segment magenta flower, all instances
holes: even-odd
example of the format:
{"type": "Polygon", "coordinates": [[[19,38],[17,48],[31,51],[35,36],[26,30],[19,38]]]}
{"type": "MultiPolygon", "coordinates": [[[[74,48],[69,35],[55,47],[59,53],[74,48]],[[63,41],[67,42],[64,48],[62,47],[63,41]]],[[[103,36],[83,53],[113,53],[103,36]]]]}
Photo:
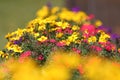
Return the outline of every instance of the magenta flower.
{"type": "Polygon", "coordinates": [[[61,33],[62,31],[62,29],[58,29],[55,31],[61,33]]]}
{"type": "Polygon", "coordinates": [[[116,48],[115,44],[113,44],[109,42],[107,42],[105,46],[105,49],[109,51],[113,51],[112,50],[114,51],[116,48]]]}
{"type": "Polygon", "coordinates": [[[51,39],[49,40],[51,43],[55,43],[57,41],[55,39],[51,39]]]}
{"type": "Polygon", "coordinates": [[[95,26],[90,24],[86,24],[81,27],[81,31],[82,31],[84,36],[87,37],[95,35],[96,31],[95,26]]]}
{"type": "Polygon", "coordinates": [[[76,48],[72,48],[73,51],[76,51],[78,49],[76,48]]]}
{"type": "Polygon", "coordinates": [[[44,59],[43,55],[39,55],[38,58],[38,60],[43,60],[44,59]]]}
{"type": "Polygon", "coordinates": [[[57,42],[56,46],[61,47],[62,47],[66,44],[63,42],[57,42]]]}
{"type": "Polygon", "coordinates": [[[93,46],[90,47],[98,52],[101,52],[102,50],[102,48],[98,46],[93,45],[93,46]]]}
{"type": "Polygon", "coordinates": [[[91,20],[96,17],[95,16],[94,14],[90,14],[89,16],[88,14],[87,20],[91,20]]]}
{"type": "Polygon", "coordinates": [[[26,51],[20,55],[19,61],[22,62],[23,62],[24,59],[29,57],[31,55],[31,51],[26,51]]]}
{"type": "Polygon", "coordinates": [[[66,28],[64,31],[65,34],[72,34],[73,31],[69,28],[66,28]]]}

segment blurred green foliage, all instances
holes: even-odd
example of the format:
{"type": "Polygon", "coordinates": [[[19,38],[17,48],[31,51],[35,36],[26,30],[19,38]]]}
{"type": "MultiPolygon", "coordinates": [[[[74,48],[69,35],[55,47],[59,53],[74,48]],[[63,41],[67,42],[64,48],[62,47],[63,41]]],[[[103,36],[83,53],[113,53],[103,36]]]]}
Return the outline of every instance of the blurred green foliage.
{"type": "Polygon", "coordinates": [[[18,28],[24,28],[30,20],[34,19],[36,16],[37,9],[38,11],[42,6],[47,4],[50,3],[53,5],[51,6],[60,6],[60,7],[64,5],[64,0],[0,0],[0,49],[3,49],[7,41],[4,37],[7,33],[14,31],[18,28]]]}

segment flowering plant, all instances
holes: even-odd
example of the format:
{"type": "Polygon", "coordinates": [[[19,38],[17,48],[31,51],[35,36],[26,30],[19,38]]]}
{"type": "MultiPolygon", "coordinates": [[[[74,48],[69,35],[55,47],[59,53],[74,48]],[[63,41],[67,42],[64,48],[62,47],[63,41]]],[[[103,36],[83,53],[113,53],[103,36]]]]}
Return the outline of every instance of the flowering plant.
{"type": "MultiPolygon", "coordinates": [[[[114,70],[114,73],[110,75],[114,78],[118,79],[120,75],[116,76],[115,74],[119,74],[119,69],[115,66],[120,67],[118,63],[113,66],[113,63],[110,62],[106,60],[104,61],[106,62],[100,61],[104,59],[94,58],[89,58],[89,55],[95,55],[105,57],[112,59],[119,60],[120,58],[120,50],[119,39],[120,37],[113,34],[108,29],[103,26],[101,21],[95,19],[94,15],[88,15],[84,12],[73,9],[72,11],[65,8],[60,9],[59,7],[54,7],[52,8],[45,6],[37,12],[37,17],[33,20],[29,22],[27,26],[23,29],[19,29],[14,32],[10,33],[8,33],[5,37],[8,41],[4,49],[0,51],[0,59],[2,60],[10,59],[10,61],[8,60],[7,65],[6,64],[2,65],[8,68],[3,69],[2,74],[7,72],[7,78],[5,74],[5,80],[16,80],[20,79],[25,80],[34,80],[32,79],[39,80],[40,77],[41,79],[42,80],[68,80],[69,76],[67,75],[70,75],[70,80],[84,80],[84,75],[82,74],[86,74],[85,79],[87,78],[93,80],[98,80],[98,78],[94,77],[97,73],[100,75],[99,80],[101,80],[101,77],[107,79],[105,80],[110,80],[109,73],[114,70]],[[27,60],[28,57],[32,58],[35,61],[40,65],[42,65],[42,69],[40,66],[40,72],[38,68],[34,67],[36,66],[31,60],[27,60]],[[50,60],[49,60],[48,56],[52,53],[58,51],[55,56],[54,54],[50,60]],[[16,61],[12,60],[11,61],[11,57],[17,58],[18,62],[16,64],[16,61]],[[79,56],[79,55],[83,56],[88,55],[86,60],[84,60],[86,59],[79,56]],[[103,70],[107,73],[101,73],[101,70],[103,70]],[[48,62],[47,67],[45,62],[47,61],[48,60],[48,62]],[[61,54],[65,52],[63,51],[67,52],[67,54],[61,54]],[[104,70],[104,68],[109,69],[111,70],[104,70]],[[22,71],[24,71],[26,75],[24,75],[22,71]],[[12,61],[15,64],[11,64],[12,61]],[[31,74],[30,72],[34,72],[33,71],[35,72],[31,74]],[[72,74],[67,74],[70,72],[72,74]],[[93,65],[91,66],[88,65],[93,65]],[[103,65],[102,67],[100,66],[103,65]],[[61,75],[58,74],[60,73],[61,75]]],[[[1,73],[1,66],[0,68],[0,75],[1,73]]]]}
{"type": "Polygon", "coordinates": [[[29,22],[27,26],[23,29],[19,29],[14,32],[10,33],[8,33],[5,37],[8,41],[8,42],[4,49],[1,51],[0,52],[1,59],[7,59],[13,56],[21,59],[25,57],[31,57],[37,61],[41,63],[44,63],[51,52],[52,52],[58,49],[62,49],[66,51],[73,51],[81,55],[89,55],[91,51],[92,52],[95,52],[97,56],[98,55],[110,58],[119,58],[120,56],[120,50],[119,45],[116,44],[115,41],[118,37],[113,39],[112,34],[104,28],[103,27],[102,23],[100,20],[96,20],[94,19],[94,15],[87,15],[85,12],[81,11],[71,11],[65,8],[60,9],[59,7],[50,8],[50,7],[45,6],[37,12],[37,18],[29,22]]]}

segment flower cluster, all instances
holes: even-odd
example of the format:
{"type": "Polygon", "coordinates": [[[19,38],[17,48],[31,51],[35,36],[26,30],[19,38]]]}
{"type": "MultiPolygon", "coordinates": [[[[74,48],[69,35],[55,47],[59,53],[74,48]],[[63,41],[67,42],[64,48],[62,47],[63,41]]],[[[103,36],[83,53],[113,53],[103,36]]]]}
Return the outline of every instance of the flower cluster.
{"type": "Polygon", "coordinates": [[[102,23],[100,20],[96,20],[94,19],[94,15],[87,15],[85,12],[81,11],[71,11],[65,8],[60,9],[59,7],[50,8],[50,7],[45,6],[37,12],[37,18],[29,22],[27,26],[23,29],[19,29],[14,32],[10,33],[8,33],[5,37],[8,41],[8,42],[5,47],[6,48],[1,51],[0,50],[0,55],[4,60],[4,58],[8,58],[13,56],[15,57],[19,57],[21,58],[19,59],[24,59],[20,57],[26,56],[32,57],[33,58],[39,62],[42,63],[45,61],[51,52],[56,50],[58,49],[62,49],[66,51],[73,51],[81,55],[86,55],[93,51],[97,53],[96,55],[98,55],[110,58],[117,57],[115,56],[120,57],[120,46],[115,43],[116,41],[119,37],[113,39],[112,33],[109,32],[104,29],[106,28],[100,28],[103,27],[102,23]]]}

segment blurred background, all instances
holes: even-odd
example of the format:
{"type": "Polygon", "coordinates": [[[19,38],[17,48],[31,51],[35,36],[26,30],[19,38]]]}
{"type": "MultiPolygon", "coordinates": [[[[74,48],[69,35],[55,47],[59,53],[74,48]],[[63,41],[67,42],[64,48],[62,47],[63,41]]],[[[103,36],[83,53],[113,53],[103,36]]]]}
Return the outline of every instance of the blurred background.
{"type": "Polygon", "coordinates": [[[102,20],[102,21],[104,25],[112,28],[114,32],[120,34],[120,4],[120,0],[0,0],[0,49],[4,48],[5,45],[7,41],[6,40],[4,37],[8,32],[10,32],[14,31],[18,28],[24,28],[30,20],[34,19],[36,16],[36,11],[40,9],[42,6],[47,4],[50,3],[54,6],[64,7],[64,6],[70,9],[73,7],[78,7],[79,9],[84,11],[88,13],[89,14],[95,14],[96,18],[102,20]]]}

